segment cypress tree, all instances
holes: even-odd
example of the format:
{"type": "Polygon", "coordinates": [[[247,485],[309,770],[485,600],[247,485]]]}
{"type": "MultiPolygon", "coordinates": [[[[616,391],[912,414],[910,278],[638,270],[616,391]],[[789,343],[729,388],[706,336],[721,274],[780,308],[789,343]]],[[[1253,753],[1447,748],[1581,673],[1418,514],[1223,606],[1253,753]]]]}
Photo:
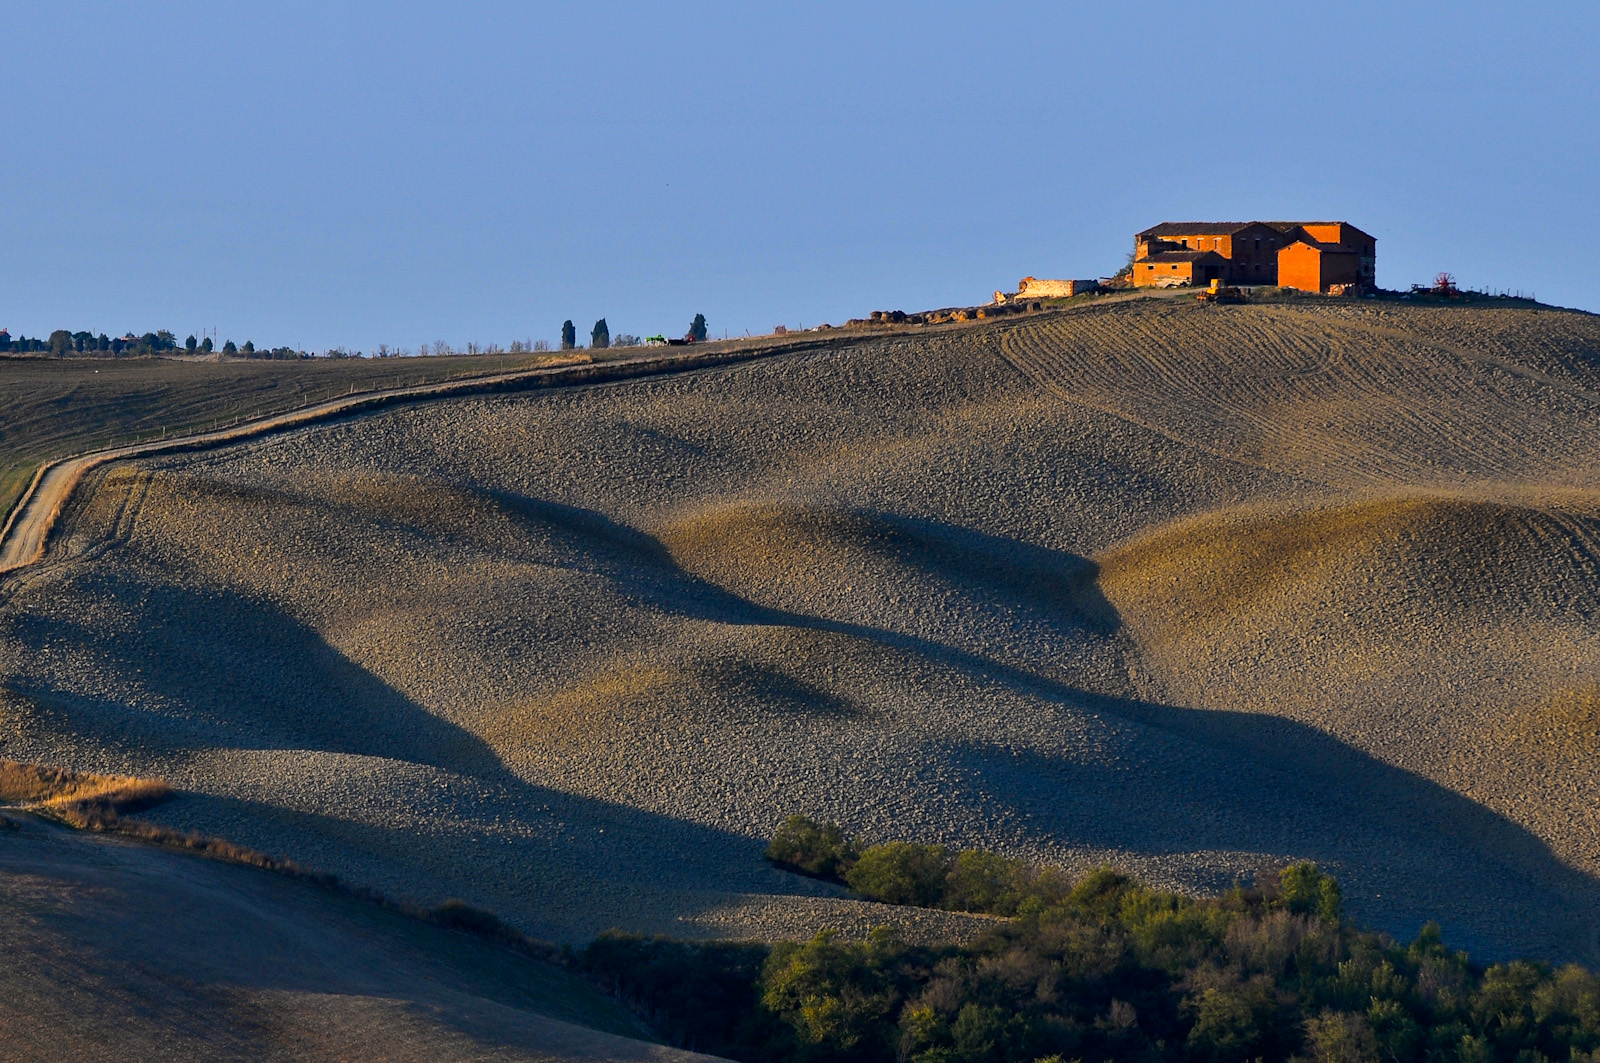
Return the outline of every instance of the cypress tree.
{"type": "Polygon", "coordinates": [[[574,348],[576,343],[576,331],[572,321],[569,319],[562,324],[561,331],[561,350],[570,350],[574,348]]]}
{"type": "Polygon", "coordinates": [[[591,347],[595,349],[601,349],[609,347],[609,329],[606,321],[603,317],[597,321],[591,330],[591,347]]]}

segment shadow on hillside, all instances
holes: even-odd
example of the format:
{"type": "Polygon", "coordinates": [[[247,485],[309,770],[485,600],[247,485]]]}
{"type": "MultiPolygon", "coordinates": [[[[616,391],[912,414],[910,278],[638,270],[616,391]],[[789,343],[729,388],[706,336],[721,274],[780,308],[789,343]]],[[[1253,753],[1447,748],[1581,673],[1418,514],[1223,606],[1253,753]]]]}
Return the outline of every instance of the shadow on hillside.
{"type": "MultiPolygon", "coordinates": [[[[1118,638],[1121,618],[1097,587],[1098,565],[1089,558],[927,519],[866,511],[852,514],[881,534],[861,539],[862,550],[935,573],[945,584],[966,590],[971,599],[995,599],[1039,628],[1059,634],[1074,633],[1096,639],[1118,638]]],[[[588,556],[591,572],[608,578],[621,592],[662,612],[720,623],[789,626],[859,637],[913,651],[963,668],[1004,668],[1003,664],[915,634],[788,611],[755,602],[685,569],[656,537],[589,509],[496,492],[491,494],[504,511],[518,519],[529,537],[554,540],[588,556]]]]}
{"type": "MultiPolygon", "coordinates": [[[[555,524],[621,551],[612,570],[625,589],[661,610],[715,623],[787,626],[841,634],[889,646],[1032,696],[1123,721],[1132,738],[1110,763],[1088,763],[1032,752],[1019,755],[975,746],[930,748],[929,754],[981,769],[984,793],[1003,804],[1004,819],[1028,822],[1027,834],[1066,846],[1129,850],[1156,858],[1207,851],[1316,859],[1338,869],[1349,885],[1353,912],[1396,933],[1412,933],[1428,918],[1440,918],[1458,942],[1498,956],[1521,951],[1600,960],[1600,944],[1588,915],[1600,902],[1600,882],[1564,864],[1537,835],[1482,805],[1416,774],[1385,763],[1314,727],[1270,715],[1185,708],[1076,687],[1029,667],[909,633],[775,609],[750,601],[683,570],[655,538],[590,511],[540,501],[520,508],[546,532],[555,524]]],[[[1054,611],[1060,624],[1115,636],[1121,620],[1095,581],[1099,569],[1091,559],[928,521],[887,518],[904,532],[892,549],[928,548],[926,562],[948,577],[987,587],[1054,611]]]]}
{"type": "MultiPolygon", "coordinates": [[[[1276,717],[1181,708],[1085,690],[1025,666],[915,634],[791,612],[758,604],[685,572],[655,538],[583,509],[501,497],[534,531],[568,538],[588,571],[612,580],[631,599],[660,612],[717,624],[786,626],[836,633],[884,645],[1073,711],[1090,710],[1119,721],[1127,741],[1098,762],[930,740],[924,755],[962,769],[972,815],[1014,825],[1018,847],[1119,849],[1156,858],[1209,850],[1316,858],[1338,868],[1359,917],[1404,934],[1440,913],[1455,940],[1496,956],[1519,951],[1593,959],[1597,948],[1587,916],[1600,896],[1596,881],[1563,865],[1535,835],[1464,797],[1375,759],[1313,728],[1276,717]]],[[[561,906],[564,897],[602,900],[626,924],[645,890],[680,891],[686,907],[726,892],[816,892],[820,887],[764,867],[759,842],[723,830],[530,784],[512,773],[482,738],[433,714],[335,650],[318,631],[269,602],[219,589],[189,590],[180,572],[155,580],[119,580],[98,568],[80,576],[85,593],[141,602],[147,624],[113,639],[37,615],[12,613],[8,633],[35,649],[89,644],[113,671],[143,687],[140,710],[110,694],[92,698],[40,681],[12,688],[60,719],[52,729],[139,757],[235,749],[339,753],[435,768],[455,780],[428,794],[388,793],[378,807],[300,811],[265,802],[192,796],[162,815],[175,825],[218,832],[218,824],[239,826],[238,840],[338,872],[436,874],[442,890],[494,908],[515,897],[530,911],[561,906]],[[530,881],[575,883],[566,894],[528,898],[530,881]],[[527,830],[508,832],[492,825],[504,812],[527,830]]],[[[1059,622],[1116,634],[1116,612],[1094,586],[1092,561],[923,521],[905,525],[906,543],[931,542],[936,564],[961,578],[1055,611],[1059,622]]],[[[532,928],[565,937],[559,919],[532,928]]],[[[342,796],[345,780],[327,779],[326,792],[342,796]]],[[[410,776],[395,774],[390,789],[415,785],[410,776]]],[[[886,778],[851,780],[858,785],[896,785],[886,778]]]]}

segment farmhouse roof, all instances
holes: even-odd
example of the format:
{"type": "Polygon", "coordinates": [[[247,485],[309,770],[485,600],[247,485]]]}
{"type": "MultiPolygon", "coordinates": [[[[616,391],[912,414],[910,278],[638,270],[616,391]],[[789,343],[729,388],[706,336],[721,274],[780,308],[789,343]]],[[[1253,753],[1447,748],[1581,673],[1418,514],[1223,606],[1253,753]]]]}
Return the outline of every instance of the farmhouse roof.
{"type": "Polygon", "coordinates": [[[1313,239],[1308,236],[1302,236],[1290,242],[1287,246],[1293,246],[1297,244],[1305,244],[1323,253],[1344,254],[1357,254],[1356,249],[1342,244],[1322,242],[1313,239]]]}
{"type": "Polygon", "coordinates": [[[1262,223],[1287,234],[1298,228],[1306,226],[1341,226],[1353,233],[1373,239],[1370,234],[1347,222],[1334,220],[1325,220],[1321,221],[1270,221],[1262,223]]]}
{"type": "Polygon", "coordinates": [[[1188,251],[1167,251],[1154,253],[1138,261],[1154,263],[1170,263],[1193,262],[1208,259],[1222,260],[1222,256],[1213,251],[1186,250],[1188,251]]]}
{"type": "Polygon", "coordinates": [[[1239,231],[1257,223],[1253,222],[1164,222],[1135,234],[1140,237],[1196,234],[1201,235],[1228,235],[1239,231]]]}

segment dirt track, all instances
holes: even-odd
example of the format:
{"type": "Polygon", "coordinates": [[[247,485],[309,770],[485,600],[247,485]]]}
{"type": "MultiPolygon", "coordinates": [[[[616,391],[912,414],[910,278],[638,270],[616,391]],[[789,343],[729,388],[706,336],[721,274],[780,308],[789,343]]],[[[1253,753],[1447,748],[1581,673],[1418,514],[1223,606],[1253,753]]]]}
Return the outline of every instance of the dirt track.
{"type": "MultiPolygon", "coordinates": [[[[1449,939],[1485,955],[1600,956],[1593,676],[1600,673],[1600,608],[1594,600],[1600,328],[1589,315],[1337,304],[1214,308],[1155,302],[848,344],[680,376],[399,407],[196,454],[158,455],[91,473],[52,544],[50,564],[13,577],[0,612],[0,746],[8,756],[167,777],[190,792],[159,816],[423,900],[456,893],[547,936],[576,941],[611,923],[677,933],[775,936],[899,917],[764,867],[759,840],[789,811],[828,815],[869,836],[944,839],[1083,866],[1109,858],[1166,884],[1213,889],[1267,861],[1309,856],[1336,868],[1357,917],[1404,935],[1439,916],[1449,939]]],[[[913,931],[957,932],[953,918],[913,931]]]]}
{"type": "MultiPolygon", "coordinates": [[[[568,362],[557,359],[542,367],[416,386],[363,391],[273,415],[237,423],[216,431],[192,433],[99,450],[47,463],[39,472],[0,530],[0,574],[41,560],[58,514],[86,473],[110,463],[155,455],[211,449],[302,426],[397,405],[481,393],[619,379],[677,371],[741,360],[768,352],[765,347],[719,345],[711,350],[665,355],[655,352],[631,355],[595,363],[587,356],[573,356],[568,362]]],[[[777,346],[805,347],[804,341],[777,346]]]]}

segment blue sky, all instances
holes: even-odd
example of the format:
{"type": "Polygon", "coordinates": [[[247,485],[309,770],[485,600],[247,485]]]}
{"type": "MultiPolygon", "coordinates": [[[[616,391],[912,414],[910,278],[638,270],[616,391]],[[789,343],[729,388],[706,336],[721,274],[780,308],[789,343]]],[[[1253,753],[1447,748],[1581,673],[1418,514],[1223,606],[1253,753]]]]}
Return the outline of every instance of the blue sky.
{"type": "Polygon", "coordinates": [[[1077,5],[500,3],[17,3],[0,8],[6,78],[0,97],[0,326],[36,336],[54,328],[220,330],[221,337],[311,348],[555,339],[565,317],[584,333],[602,315],[615,332],[682,334],[696,311],[720,334],[839,321],[874,310],[974,304],[1023,276],[1095,276],[1119,267],[1137,229],[1164,219],[1345,218],[1377,236],[1379,283],[1400,288],[1448,269],[1465,285],[1527,290],[1545,301],[1600,311],[1600,297],[1576,258],[1600,222],[1600,4],[1583,3],[1077,5]]]}

